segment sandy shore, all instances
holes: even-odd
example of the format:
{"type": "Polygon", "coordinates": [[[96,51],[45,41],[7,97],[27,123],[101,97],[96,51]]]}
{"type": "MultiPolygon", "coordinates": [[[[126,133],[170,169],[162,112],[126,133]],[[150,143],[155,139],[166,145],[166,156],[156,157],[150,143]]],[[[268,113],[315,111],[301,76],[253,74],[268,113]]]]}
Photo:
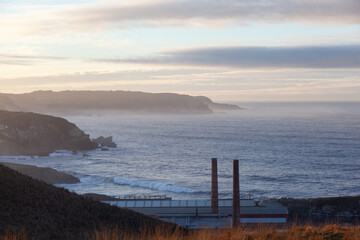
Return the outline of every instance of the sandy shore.
{"type": "Polygon", "coordinates": [[[23,174],[31,177],[35,179],[43,181],[49,184],[70,184],[79,183],[80,181],[79,179],[71,175],[57,171],[51,168],[46,168],[38,167],[31,165],[25,165],[12,163],[2,162],[0,164],[1,164],[19,172],[23,174]]]}

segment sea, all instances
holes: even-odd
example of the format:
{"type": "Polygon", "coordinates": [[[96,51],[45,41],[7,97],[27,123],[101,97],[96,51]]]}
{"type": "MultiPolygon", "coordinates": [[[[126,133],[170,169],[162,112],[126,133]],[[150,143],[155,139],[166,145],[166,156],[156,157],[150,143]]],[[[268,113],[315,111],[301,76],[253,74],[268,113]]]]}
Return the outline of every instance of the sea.
{"type": "Polygon", "coordinates": [[[219,198],[232,198],[232,181],[233,159],[239,159],[241,197],[261,200],[272,198],[307,198],[360,195],[360,102],[326,103],[238,103],[243,109],[236,111],[225,111],[212,114],[190,115],[133,115],[125,114],[64,116],[68,120],[74,123],[93,138],[101,136],[112,136],[118,147],[105,151],[97,150],[74,153],[67,151],[57,151],[47,157],[0,157],[0,161],[34,165],[42,167],[49,167],[78,177],[81,182],[77,184],[58,184],[58,186],[80,194],[87,193],[95,193],[113,196],[126,196],[130,195],[145,196],[167,196],[176,199],[209,199],[211,182],[211,158],[218,158],[219,198]]]}

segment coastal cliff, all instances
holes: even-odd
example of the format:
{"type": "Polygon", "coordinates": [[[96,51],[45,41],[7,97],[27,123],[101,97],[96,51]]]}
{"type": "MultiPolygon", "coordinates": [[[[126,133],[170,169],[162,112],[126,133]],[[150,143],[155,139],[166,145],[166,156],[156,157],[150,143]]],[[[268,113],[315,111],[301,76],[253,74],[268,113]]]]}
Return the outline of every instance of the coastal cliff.
{"type": "Polygon", "coordinates": [[[0,155],[47,155],[56,150],[91,150],[96,148],[97,144],[91,141],[88,134],[87,135],[74,124],[62,118],[39,114],[26,112],[12,112],[0,110],[0,155]]]}
{"type": "Polygon", "coordinates": [[[148,113],[193,114],[208,114],[218,110],[236,110],[241,109],[235,105],[214,103],[212,100],[206,97],[199,97],[170,93],[153,93],[122,91],[64,91],[60,92],[46,91],[36,91],[36,92],[21,94],[0,94],[0,109],[15,111],[21,110],[48,114],[66,115],[67,114],[86,114],[119,113],[139,113],[144,114],[148,113]]]}
{"type": "Polygon", "coordinates": [[[217,103],[213,102],[210,98],[203,96],[196,96],[195,98],[200,101],[208,105],[210,109],[214,110],[212,111],[221,110],[239,110],[242,109],[238,106],[233,104],[217,103]]]}

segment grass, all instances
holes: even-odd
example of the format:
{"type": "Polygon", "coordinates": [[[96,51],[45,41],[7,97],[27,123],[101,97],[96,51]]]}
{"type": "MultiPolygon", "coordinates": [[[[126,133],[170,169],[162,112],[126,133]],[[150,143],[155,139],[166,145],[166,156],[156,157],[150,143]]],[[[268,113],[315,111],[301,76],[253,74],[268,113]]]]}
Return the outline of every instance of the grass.
{"type": "MultiPolygon", "coordinates": [[[[99,231],[98,229],[84,239],[89,240],[260,240],[264,239],[269,240],[336,240],[341,239],[352,240],[356,240],[360,239],[360,226],[343,226],[332,224],[334,225],[314,226],[310,225],[296,226],[295,225],[283,230],[278,230],[270,226],[244,227],[239,227],[235,229],[216,229],[218,230],[205,229],[190,231],[184,231],[180,229],[170,230],[159,227],[154,230],[144,230],[139,233],[124,232],[121,228],[109,228],[99,231]]],[[[26,235],[23,231],[16,234],[7,233],[0,237],[3,240],[26,240],[26,235]]]]}
{"type": "Polygon", "coordinates": [[[144,231],[139,234],[125,234],[117,229],[111,230],[96,231],[93,235],[89,236],[88,240],[169,240],[237,240],[255,240],[259,239],[274,240],[303,240],[307,239],[312,240],[335,240],[339,239],[356,240],[360,239],[360,226],[350,227],[335,225],[315,226],[307,225],[305,226],[293,226],[283,230],[277,230],[276,228],[269,226],[245,227],[239,227],[235,229],[219,229],[215,230],[207,229],[197,230],[185,232],[180,230],[176,230],[173,232],[159,228],[156,229],[154,233],[144,231]]]}
{"type": "MultiPolygon", "coordinates": [[[[246,227],[239,227],[235,229],[223,229],[213,230],[207,229],[189,232],[188,234],[180,234],[176,232],[172,235],[166,232],[164,234],[161,230],[153,235],[140,236],[141,239],[158,240],[162,239],[193,240],[223,240],[227,239],[232,240],[254,240],[258,239],[277,240],[286,240],[290,239],[294,240],[301,239],[319,240],[325,239],[329,240],[342,239],[360,239],[360,227],[341,227],[338,225],[329,225],[321,227],[317,227],[308,225],[310,226],[295,226],[288,229],[279,231],[272,227],[266,226],[259,226],[259,227],[250,229],[246,227]]],[[[102,238],[92,238],[91,240],[99,240],[102,238]]],[[[135,237],[128,239],[139,239],[136,235],[135,237]]]]}

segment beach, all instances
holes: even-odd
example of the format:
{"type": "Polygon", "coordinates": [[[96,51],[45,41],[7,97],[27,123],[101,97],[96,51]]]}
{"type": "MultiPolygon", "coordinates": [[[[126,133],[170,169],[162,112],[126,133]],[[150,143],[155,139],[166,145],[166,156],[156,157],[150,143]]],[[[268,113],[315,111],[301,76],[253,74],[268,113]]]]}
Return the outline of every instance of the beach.
{"type": "Polygon", "coordinates": [[[45,167],[47,168],[34,166],[32,165],[17,164],[13,163],[3,162],[1,164],[12,169],[17,171],[23,174],[31,177],[35,179],[43,181],[49,184],[73,184],[78,183],[81,181],[79,179],[69,174],[57,171],[51,168],[45,167]]]}

